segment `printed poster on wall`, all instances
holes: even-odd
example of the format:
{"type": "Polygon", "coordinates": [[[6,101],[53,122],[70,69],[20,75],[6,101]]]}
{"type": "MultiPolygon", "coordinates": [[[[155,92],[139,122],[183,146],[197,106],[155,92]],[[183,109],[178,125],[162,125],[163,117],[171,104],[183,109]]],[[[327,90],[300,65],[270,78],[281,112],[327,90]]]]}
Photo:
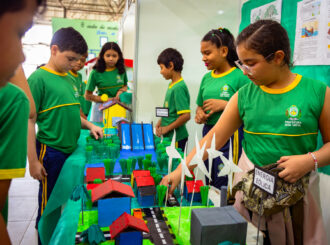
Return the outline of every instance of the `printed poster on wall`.
{"type": "Polygon", "coordinates": [[[250,22],[253,23],[261,19],[271,19],[276,21],[281,22],[281,14],[282,0],[278,0],[261,6],[252,10],[251,9],[250,19],[251,17],[250,22]]]}
{"type": "Polygon", "coordinates": [[[97,57],[104,43],[109,42],[118,42],[118,22],[111,22],[88,20],[73,19],[59,18],[52,18],[52,23],[53,33],[59,29],[65,27],[72,27],[82,34],[86,41],[88,45],[88,60],[97,57]]]}
{"type": "Polygon", "coordinates": [[[294,65],[330,65],[330,0],[304,0],[299,2],[297,8],[297,13],[296,30],[294,54],[293,59],[294,65]]]}

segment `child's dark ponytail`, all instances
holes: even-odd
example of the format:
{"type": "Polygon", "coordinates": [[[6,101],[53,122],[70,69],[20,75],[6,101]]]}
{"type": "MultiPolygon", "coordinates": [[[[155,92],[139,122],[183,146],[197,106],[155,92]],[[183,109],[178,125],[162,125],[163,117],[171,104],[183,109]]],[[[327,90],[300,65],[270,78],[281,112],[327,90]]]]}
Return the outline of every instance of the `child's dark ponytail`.
{"type": "Polygon", "coordinates": [[[229,30],[225,28],[217,28],[219,29],[214,29],[210,31],[203,37],[202,41],[209,41],[216,45],[218,49],[222,46],[226,46],[228,49],[228,54],[226,58],[227,58],[228,63],[232,66],[236,66],[234,61],[238,60],[238,57],[236,51],[235,44],[235,40],[233,36],[229,30]]]}

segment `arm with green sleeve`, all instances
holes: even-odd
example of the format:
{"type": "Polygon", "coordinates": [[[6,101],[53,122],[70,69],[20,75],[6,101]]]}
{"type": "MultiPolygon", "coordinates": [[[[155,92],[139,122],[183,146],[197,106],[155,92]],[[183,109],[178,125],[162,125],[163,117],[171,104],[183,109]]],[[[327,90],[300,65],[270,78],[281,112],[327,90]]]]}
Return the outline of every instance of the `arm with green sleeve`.
{"type": "Polygon", "coordinates": [[[29,167],[30,175],[34,178],[38,180],[41,180],[48,175],[45,169],[39,161],[36,150],[36,137],[35,126],[37,118],[37,113],[39,112],[43,97],[43,84],[41,78],[40,80],[36,77],[35,76],[31,76],[28,80],[32,95],[35,103],[36,113],[33,117],[29,118],[28,123],[28,155],[29,167]]]}
{"type": "Polygon", "coordinates": [[[97,73],[93,69],[89,76],[85,92],[85,99],[89,101],[92,101],[98,103],[102,103],[101,96],[94,95],[93,92],[95,90],[96,86],[96,81],[95,74],[97,73]]]}
{"type": "Polygon", "coordinates": [[[0,235],[2,244],[11,244],[7,231],[5,221],[3,217],[8,217],[7,212],[4,208],[8,194],[9,186],[10,188],[11,179],[20,177],[24,177],[25,172],[27,144],[27,122],[29,114],[29,101],[21,90],[14,85],[8,83],[6,86],[0,88],[0,102],[1,106],[0,111],[0,142],[1,140],[0,149],[0,153],[1,157],[0,162],[0,235]]]}

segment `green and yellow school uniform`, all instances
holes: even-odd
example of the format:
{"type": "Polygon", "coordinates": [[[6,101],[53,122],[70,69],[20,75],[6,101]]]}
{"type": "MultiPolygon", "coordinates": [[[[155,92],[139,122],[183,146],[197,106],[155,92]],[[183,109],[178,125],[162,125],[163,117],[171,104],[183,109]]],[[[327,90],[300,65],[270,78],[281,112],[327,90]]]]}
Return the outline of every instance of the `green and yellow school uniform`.
{"type": "Polygon", "coordinates": [[[81,102],[81,107],[84,114],[87,115],[89,114],[92,103],[90,101],[86,100],[84,96],[86,89],[87,81],[83,81],[82,84],[82,89],[83,97],[82,95],[83,100],[81,102]]]}
{"type": "Polygon", "coordinates": [[[86,90],[90,91],[94,91],[97,86],[98,91],[98,95],[106,94],[110,97],[115,97],[119,89],[127,85],[127,77],[126,72],[122,74],[119,74],[118,70],[119,69],[116,68],[112,69],[107,69],[103,72],[102,73],[95,70],[92,70],[92,71],[89,77],[87,85],[86,90]]]}
{"type": "Polygon", "coordinates": [[[78,91],[73,80],[69,77],[67,73],[60,73],[50,70],[45,67],[41,67],[30,76],[28,80],[33,97],[36,105],[38,130],[37,140],[42,143],[64,153],[72,153],[76,147],[80,132],[81,127],[79,95],[78,91]]]}
{"type": "Polygon", "coordinates": [[[0,141],[0,179],[8,179],[24,177],[25,173],[27,150],[27,135],[28,127],[29,107],[29,103],[28,99],[22,90],[16,86],[10,83],[9,83],[0,89],[0,141]]]}
{"type": "Polygon", "coordinates": [[[238,106],[240,116],[244,123],[244,133],[243,148],[249,159],[256,165],[262,166],[276,162],[281,156],[303,154],[314,151],[317,146],[318,122],[323,107],[326,89],[326,84],[318,81],[297,75],[295,80],[288,86],[282,89],[272,89],[262,86],[259,87],[252,83],[242,88],[238,93],[238,106]]]}
{"type": "MultiPolygon", "coordinates": [[[[190,112],[190,97],[188,89],[182,77],[180,80],[169,85],[165,96],[164,107],[169,109],[169,117],[163,117],[161,121],[161,126],[165,126],[169,125],[178,119],[181,114],[190,112]]],[[[188,132],[186,128],[185,124],[175,129],[176,133],[176,141],[179,141],[188,137],[188,132]]],[[[174,132],[174,129],[168,133],[163,136],[171,138],[174,132]]]]}
{"type": "Polygon", "coordinates": [[[86,115],[88,114],[90,109],[91,103],[90,101],[86,101],[85,97],[84,97],[86,85],[82,80],[82,76],[79,72],[76,74],[75,74],[71,71],[69,71],[68,75],[72,78],[77,89],[78,93],[78,97],[80,104],[80,106],[84,114],[86,115]]]}
{"type": "MultiPolygon", "coordinates": [[[[201,107],[203,106],[203,102],[209,99],[218,99],[222,100],[229,101],[232,96],[243,86],[251,81],[244,75],[243,75],[242,71],[234,67],[228,71],[224,73],[218,74],[214,74],[214,70],[204,75],[200,87],[196,103],[201,107]]],[[[219,111],[210,116],[206,124],[209,125],[215,125],[222,113],[222,111],[219,111]]]]}

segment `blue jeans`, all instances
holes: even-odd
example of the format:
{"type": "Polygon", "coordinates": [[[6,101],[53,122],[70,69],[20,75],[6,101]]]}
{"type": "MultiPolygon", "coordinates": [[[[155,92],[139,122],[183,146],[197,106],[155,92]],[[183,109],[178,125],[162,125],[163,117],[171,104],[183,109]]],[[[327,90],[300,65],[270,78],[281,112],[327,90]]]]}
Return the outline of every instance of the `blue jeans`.
{"type": "MultiPolygon", "coordinates": [[[[218,177],[219,171],[219,165],[222,164],[220,157],[216,157],[218,158],[213,159],[212,165],[211,178],[212,180],[210,184],[211,185],[221,190],[221,186],[227,186],[228,184],[228,177],[226,176],[218,177]]],[[[242,147],[241,143],[243,138],[243,131],[242,127],[238,129],[238,137],[235,139],[234,135],[231,136],[232,144],[233,157],[233,161],[237,164],[238,163],[234,161],[239,159],[241,155],[242,151],[242,147]],[[236,144],[238,149],[234,149],[234,140],[237,141],[238,139],[238,144],[236,144]]],[[[225,144],[220,150],[227,159],[229,155],[229,145],[230,141],[228,140],[225,144]]],[[[210,125],[204,124],[203,131],[203,137],[212,129],[214,125],[210,125]]],[[[208,161],[208,160],[204,161],[206,167],[209,171],[209,166],[208,161]]],[[[209,184],[209,180],[206,176],[206,184],[208,185],[209,184]]]]}

